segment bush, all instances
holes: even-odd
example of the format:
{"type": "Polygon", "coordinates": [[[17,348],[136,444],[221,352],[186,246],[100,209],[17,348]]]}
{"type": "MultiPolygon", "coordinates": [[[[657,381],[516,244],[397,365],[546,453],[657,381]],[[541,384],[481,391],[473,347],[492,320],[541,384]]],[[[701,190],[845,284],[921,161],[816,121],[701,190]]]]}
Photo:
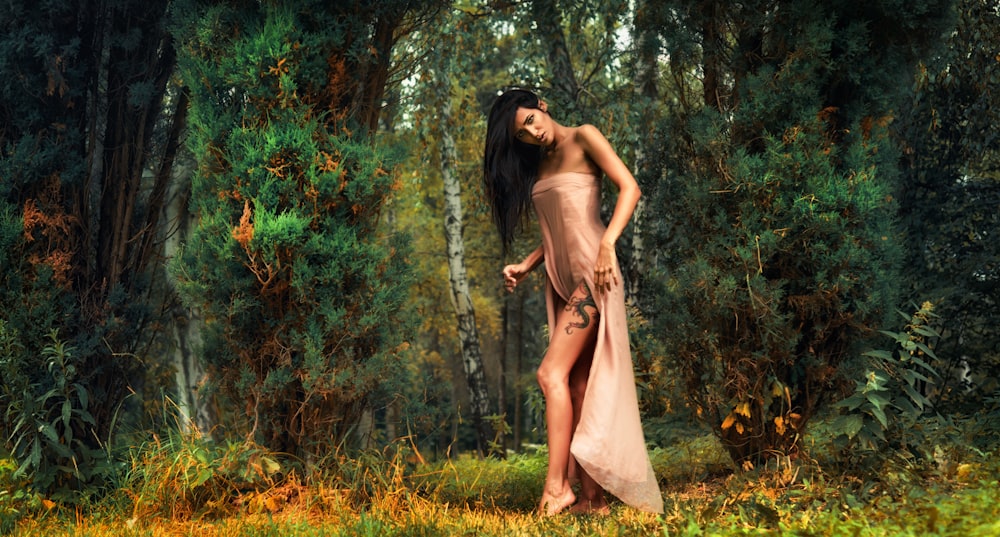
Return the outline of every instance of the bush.
{"type": "Polygon", "coordinates": [[[406,240],[376,232],[382,206],[396,187],[391,158],[351,116],[349,92],[359,86],[349,53],[369,54],[364,16],[377,17],[377,10],[344,17],[342,4],[313,1],[292,6],[269,3],[234,5],[193,1],[178,4],[179,71],[191,91],[191,147],[201,166],[192,183],[192,207],[199,216],[197,228],[173,267],[184,301],[205,314],[204,356],[209,372],[234,407],[234,435],[245,435],[275,451],[288,452],[310,463],[338,449],[376,397],[391,392],[403,369],[399,363],[406,323],[399,311],[407,289],[406,240]],[[356,33],[330,20],[363,25],[356,33]]]}
{"type": "Polygon", "coordinates": [[[840,389],[838,373],[854,374],[846,369],[876,328],[884,325],[899,302],[901,245],[895,216],[899,152],[888,130],[902,93],[898,80],[938,45],[937,35],[948,24],[949,1],[929,0],[903,13],[890,2],[870,2],[860,12],[848,3],[789,2],[776,10],[762,4],[734,4],[732,9],[690,9],[682,2],[660,2],[643,17],[666,47],[672,82],[668,114],[645,150],[656,162],[649,210],[672,217],[651,222],[651,246],[658,264],[648,311],[683,381],[685,393],[702,419],[711,425],[737,463],[747,469],[769,458],[795,454],[809,419],[840,389]]]}

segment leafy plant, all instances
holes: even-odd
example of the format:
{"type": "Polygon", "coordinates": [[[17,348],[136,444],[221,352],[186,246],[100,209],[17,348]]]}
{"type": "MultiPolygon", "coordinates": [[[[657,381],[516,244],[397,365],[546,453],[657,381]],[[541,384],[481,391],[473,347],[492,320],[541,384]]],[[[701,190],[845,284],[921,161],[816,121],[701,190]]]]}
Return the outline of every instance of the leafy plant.
{"type": "Polygon", "coordinates": [[[495,414],[482,417],[489,423],[490,429],[495,432],[494,438],[489,441],[489,453],[503,452],[504,447],[504,438],[509,436],[512,431],[510,424],[508,423],[506,414],[495,414]]]}
{"type": "Polygon", "coordinates": [[[856,381],[854,392],[848,397],[836,403],[835,407],[842,411],[833,424],[833,429],[839,432],[839,443],[844,447],[877,450],[891,440],[898,442],[914,430],[914,425],[932,405],[926,394],[938,376],[936,370],[928,363],[928,359],[937,360],[930,344],[941,335],[930,325],[935,317],[932,303],[925,301],[911,317],[901,312],[908,322],[901,332],[883,331],[898,347],[894,350],[870,350],[863,354],[869,360],[863,379],[856,381]]]}
{"type": "MultiPolygon", "coordinates": [[[[88,390],[80,381],[80,364],[74,353],[74,348],[60,339],[57,330],[49,332],[49,343],[40,351],[46,368],[37,382],[22,386],[22,394],[6,394],[7,406],[3,420],[11,425],[9,439],[12,456],[18,463],[14,478],[29,477],[34,485],[42,489],[54,488],[57,496],[71,496],[80,484],[89,482],[95,475],[107,471],[106,455],[102,450],[93,448],[83,437],[94,437],[95,420],[89,411],[90,397],[88,390]]],[[[15,363],[10,354],[2,362],[8,370],[15,363]]],[[[8,347],[13,344],[9,333],[2,338],[8,347]]]]}

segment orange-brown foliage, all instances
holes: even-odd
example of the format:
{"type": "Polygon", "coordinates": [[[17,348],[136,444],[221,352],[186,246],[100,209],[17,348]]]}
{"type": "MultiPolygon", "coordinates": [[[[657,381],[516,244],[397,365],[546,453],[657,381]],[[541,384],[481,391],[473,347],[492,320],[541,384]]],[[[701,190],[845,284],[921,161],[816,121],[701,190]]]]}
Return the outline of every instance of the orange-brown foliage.
{"type": "Polygon", "coordinates": [[[821,110],[817,114],[818,119],[824,122],[828,123],[832,125],[836,123],[836,115],[839,111],[839,108],[835,106],[827,106],[821,110]]]}
{"type": "Polygon", "coordinates": [[[348,112],[347,108],[342,106],[342,102],[347,94],[352,82],[348,74],[344,56],[337,51],[327,56],[328,74],[325,87],[317,89],[313,94],[318,109],[327,111],[325,118],[328,125],[342,123],[348,112]]]}
{"type": "Polygon", "coordinates": [[[238,176],[231,190],[220,189],[217,195],[219,200],[223,200],[227,198],[231,198],[237,201],[244,199],[243,195],[241,193],[242,185],[242,181],[238,176]]]}
{"type": "Polygon", "coordinates": [[[32,266],[47,265],[52,269],[55,281],[64,286],[69,286],[69,276],[72,270],[72,261],[74,249],[72,231],[76,218],[66,213],[61,204],[60,182],[58,176],[53,176],[39,194],[37,199],[26,199],[23,210],[23,231],[26,242],[34,245],[32,252],[28,254],[27,259],[32,266]]]}
{"type": "Polygon", "coordinates": [[[870,140],[872,130],[876,125],[880,128],[886,128],[892,121],[894,117],[890,114],[879,117],[877,119],[870,116],[866,116],[862,119],[861,126],[863,138],[866,141],[870,140]]]}
{"type": "Polygon", "coordinates": [[[249,204],[249,200],[244,200],[244,210],[238,226],[233,229],[232,234],[233,238],[239,243],[244,250],[248,250],[248,246],[253,237],[254,232],[254,228],[251,222],[252,212],[249,204]]]}
{"type": "Polygon", "coordinates": [[[244,209],[238,225],[233,228],[231,234],[247,255],[247,260],[243,263],[256,277],[260,286],[261,295],[271,297],[275,307],[279,306],[289,286],[287,275],[289,271],[282,268],[282,259],[287,258],[290,254],[280,253],[276,262],[268,262],[263,259],[259,252],[249,245],[254,236],[253,213],[248,200],[244,200],[244,209]]]}

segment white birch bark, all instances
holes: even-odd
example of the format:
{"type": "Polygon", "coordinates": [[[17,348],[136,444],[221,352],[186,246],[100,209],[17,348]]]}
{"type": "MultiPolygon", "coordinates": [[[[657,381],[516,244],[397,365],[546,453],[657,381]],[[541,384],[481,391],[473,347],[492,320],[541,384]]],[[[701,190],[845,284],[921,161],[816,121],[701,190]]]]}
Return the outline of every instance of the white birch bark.
{"type": "Polygon", "coordinates": [[[441,170],[445,203],[444,226],[449,274],[450,293],[455,312],[463,362],[480,452],[486,454],[493,451],[490,446],[494,439],[491,425],[485,420],[490,408],[487,385],[480,344],[467,276],[463,234],[463,214],[460,182],[454,168],[457,156],[454,140],[450,132],[452,121],[447,67],[437,73],[443,97],[439,115],[441,154],[441,170]]]}
{"type": "MultiPolygon", "coordinates": [[[[649,41],[651,37],[648,30],[644,28],[640,20],[645,10],[637,9],[634,17],[633,34],[639,42],[639,51],[634,86],[636,94],[635,102],[641,103],[641,108],[645,109],[658,98],[657,82],[658,64],[658,56],[655,49],[649,41]]],[[[642,276],[646,270],[646,251],[644,239],[644,221],[647,199],[644,195],[638,202],[633,213],[631,231],[631,256],[627,265],[628,285],[626,289],[626,303],[636,307],[640,292],[642,276]]],[[[649,160],[640,141],[635,149],[635,176],[643,176],[649,166],[649,160]]],[[[645,140],[652,134],[653,118],[648,114],[643,114],[639,123],[637,141],[645,140]]]]}

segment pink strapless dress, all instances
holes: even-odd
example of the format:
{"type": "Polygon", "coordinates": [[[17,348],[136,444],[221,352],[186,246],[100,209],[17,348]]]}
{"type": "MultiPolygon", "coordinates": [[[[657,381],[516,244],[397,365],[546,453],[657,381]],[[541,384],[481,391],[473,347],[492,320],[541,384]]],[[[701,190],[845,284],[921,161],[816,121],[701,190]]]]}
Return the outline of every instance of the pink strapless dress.
{"type": "MultiPolygon", "coordinates": [[[[644,511],[659,513],[663,511],[663,501],[648,455],[641,425],[632,363],[621,271],[617,268],[619,284],[608,292],[593,294],[600,313],[596,346],[579,422],[573,434],[570,451],[573,459],[606,490],[627,504],[644,511]]],[[[601,179],[590,173],[565,172],[537,181],[533,188],[532,197],[541,230],[547,279],[546,302],[550,331],[555,329],[556,312],[563,308],[575,289],[584,281],[593,290],[594,263],[606,228],[600,217],[601,179]]]]}

